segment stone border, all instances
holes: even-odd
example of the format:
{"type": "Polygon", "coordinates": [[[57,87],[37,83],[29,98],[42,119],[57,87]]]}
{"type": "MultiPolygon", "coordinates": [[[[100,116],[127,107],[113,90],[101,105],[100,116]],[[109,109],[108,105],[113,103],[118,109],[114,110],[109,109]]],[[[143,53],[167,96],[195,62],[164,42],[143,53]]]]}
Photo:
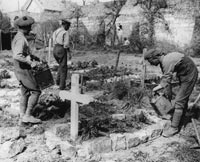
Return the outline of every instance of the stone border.
{"type": "MultiPolygon", "coordinates": [[[[150,121],[154,123],[153,125],[147,126],[142,129],[132,133],[113,133],[106,137],[102,137],[96,138],[92,140],[84,141],[83,143],[79,144],[69,142],[67,138],[61,138],[67,136],[70,125],[67,123],[57,124],[49,129],[45,131],[43,135],[45,139],[45,143],[50,152],[56,149],[56,148],[60,148],[61,153],[61,157],[65,159],[71,159],[79,157],[80,158],[90,159],[94,155],[99,155],[99,154],[115,152],[122,150],[128,150],[138,146],[149,141],[151,141],[161,136],[163,128],[168,121],[160,119],[156,116],[151,115],[146,110],[141,110],[150,121]],[[61,137],[59,133],[59,132],[61,132],[61,137]]],[[[2,128],[0,132],[0,151],[0,160],[10,158],[21,153],[23,154],[22,150],[25,146],[26,140],[17,140],[16,137],[18,137],[18,127],[13,127],[11,128],[2,128]],[[20,147],[13,147],[15,148],[9,146],[18,146],[20,147]],[[8,133],[4,134],[5,130],[8,133]]],[[[118,119],[123,118],[121,115],[117,115],[118,119]]]]}
{"type": "Polygon", "coordinates": [[[167,121],[163,120],[160,119],[155,116],[154,118],[158,121],[157,122],[140,130],[133,133],[125,133],[121,134],[121,133],[114,134],[110,134],[110,136],[108,137],[101,137],[96,139],[83,142],[78,148],[77,146],[77,152],[79,157],[87,157],[91,155],[105,153],[113,152],[122,150],[126,150],[139,146],[139,145],[155,139],[161,136],[164,127],[167,123],[167,121]]]}

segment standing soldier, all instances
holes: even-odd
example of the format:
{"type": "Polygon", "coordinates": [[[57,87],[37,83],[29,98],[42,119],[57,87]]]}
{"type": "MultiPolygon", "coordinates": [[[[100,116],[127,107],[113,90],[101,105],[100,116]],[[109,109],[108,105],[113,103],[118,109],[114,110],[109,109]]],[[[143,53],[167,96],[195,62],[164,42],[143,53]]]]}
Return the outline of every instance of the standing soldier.
{"type": "Polygon", "coordinates": [[[176,75],[179,80],[180,88],[175,97],[174,110],[173,117],[172,115],[171,127],[164,129],[163,134],[164,137],[168,137],[172,136],[176,134],[180,131],[181,125],[180,126],[181,120],[182,120],[187,109],[188,105],[189,98],[192,92],[198,77],[198,72],[197,68],[195,64],[190,57],[178,52],[172,52],[167,54],[163,52],[159,49],[151,49],[145,53],[145,59],[151,64],[155,66],[160,65],[163,75],[162,79],[159,85],[152,90],[155,92],[163,88],[164,90],[164,94],[171,100],[172,96],[171,89],[171,84],[173,73],[176,73],[176,75]]]}
{"type": "Polygon", "coordinates": [[[18,18],[15,22],[16,27],[17,25],[18,31],[14,38],[12,42],[12,46],[13,56],[14,62],[15,74],[21,86],[21,90],[20,109],[20,118],[22,122],[27,123],[39,123],[42,121],[39,119],[37,119],[32,116],[31,113],[32,110],[37,103],[41,92],[36,82],[32,73],[32,68],[38,65],[40,60],[38,57],[34,56],[31,54],[28,42],[26,38],[26,36],[30,33],[32,24],[34,24],[34,20],[32,17],[26,16],[25,16],[18,18]]]}
{"type": "Polygon", "coordinates": [[[69,53],[69,59],[71,59],[71,55],[69,45],[69,29],[71,24],[69,21],[62,19],[61,27],[56,30],[53,34],[53,42],[54,46],[53,53],[54,57],[59,65],[56,81],[56,84],[59,85],[59,89],[62,90],[66,88],[66,84],[67,72],[67,56],[69,53]]]}
{"type": "Polygon", "coordinates": [[[119,24],[117,28],[117,36],[119,44],[122,45],[123,43],[123,28],[121,24],[119,24]]]}

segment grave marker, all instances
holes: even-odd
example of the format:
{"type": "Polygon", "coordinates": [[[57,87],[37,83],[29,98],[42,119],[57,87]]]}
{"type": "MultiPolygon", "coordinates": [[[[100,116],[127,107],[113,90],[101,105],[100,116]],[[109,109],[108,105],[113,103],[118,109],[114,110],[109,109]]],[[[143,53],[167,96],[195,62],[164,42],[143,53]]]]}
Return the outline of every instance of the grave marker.
{"type": "Polygon", "coordinates": [[[2,39],[1,32],[1,28],[0,30],[0,51],[2,51],[2,39]]]}
{"type": "Polygon", "coordinates": [[[63,90],[59,92],[59,95],[62,100],[70,100],[71,102],[71,122],[70,135],[72,140],[76,140],[78,136],[78,123],[79,107],[79,103],[86,104],[90,103],[90,102],[94,101],[93,97],[86,94],[80,94],[79,81],[80,75],[78,74],[72,74],[71,83],[71,91],[69,91],[63,90]]]}
{"type": "Polygon", "coordinates": [[[144,55],[147,50],[145,47],[143,50],[142,63],[142,88],[145,88],[145,84],[146,74],[146,65],[144,57],[144,55]]]}
{"type": "Polygon", "coordinates": [[[48,50],[48,65],[50,65],[51,57],[51,50],[52,46],[51,48],[52,42],[52,38],[49,39],[48,50]]]}

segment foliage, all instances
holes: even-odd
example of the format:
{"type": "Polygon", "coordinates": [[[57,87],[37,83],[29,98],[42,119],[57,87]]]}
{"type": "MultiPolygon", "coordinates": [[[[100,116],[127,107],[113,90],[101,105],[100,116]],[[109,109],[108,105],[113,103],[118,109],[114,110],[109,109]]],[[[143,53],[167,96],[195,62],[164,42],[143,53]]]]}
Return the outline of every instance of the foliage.
{"type": "Polygon", "coordinates": [[[139,23],[136,23],[134,27],[132,28],[132,32],[129,38],[130,44],[130,48],[131,46],[130,52],[135,52],[142,53],[143,49],[144,44],[143,46],[144,40],[142,43],[142,40],[141,40],[139,32],[140,32],[140,27],[139,23]]]}
{"type": "Polygon", "coordinates": [[[167,5],[166,0],[137,0],[134,6],[139,5],[140,5],[143,10],[143,14],[146,19],[148,23],[143,25],[144,29],[148,31],[148,38],[149,44],[148,42],[147,46],[153,46],[154,44],[155,26],[155,22],[156,24],[159,20],[160,21],[165,24],[167,30],[169,30],[169,28],[168,24],[163,15],[161,11],[161,9],[163,9],[167,8],[167,5]]]}
{"type": "Polygon", "coordinates": [[[33,26],[33,30],[35,34],[36,32],[36,40],[44,42],[44,46],[48,46],[48,41],[50,37],[51,37],[53,32],[59,27],[59,22],[56,20],[46,20],[48,21],[40,22],[38,23],[33,26]]]}
{"type": "Polygon", "coordinates": [[[138,115],[140,116],[133,115],[126,119],[122,120],[115,119],[110,115],[117,113],[117,110],[111,105],[103,103],[92,102],[91,104],[85,105],[81,108],[80,109],[80,114],[79,136],[80,134],[82,140],[87,140],[96,137],[108,135],[110,133],[114,133],[131,132],[134,130],[139,130],[147,120],[143,115],[138,115]]]}
{"type": "Polygon", "coordinates": [[[61,100],[56,94],[50,93],[45,93],[40,96],[38,104],[36,105],[32,111],[32,115],[42,120],[48,120],[54,118],[54,119],[63,118],[66,112],[69,111],[70,106],[70,102],[62,101],[61,100]]]}
{"type": "Polygon", "coordinates": [[[198,150],[190,149],[189,146],[185,145],[180,145],[179,143],[179,147],[178,147],[172,152],[172,156],[177,160],[179,161],[177,162],[199,162],[200,160],[200,155],[198,150]]]}
{"type": "Polygon", "coordinates": [[[0,11],[0,30],[1,30],[6,33],[9,32],[9,31],[11,27],[10,18],[4,14],[0,11]]]}
{"type": "Polygon", "coordinates": [[[76,48],[78,43],[79,43],[79,38],[80,34],[79,32],[80,18],[84,16],[84,13],[82,11],[82,6],[80,6],[75,3],[70,2],[70,6],[69,4],[68,7],[62,12],[62,16],[65,18],[69,19],[73,19],[77,20],[75,22],[75,30],[73,29],[74,30],[72,34],[73,36],[73,42],[75,43],[75,47],[73,48],[76,48]]]}
{"type": "Polygon", "coordinates": [[[191,44],[191,47],[193,51],[193,54],[197,56],[198,54],[199,56],[200,48],[200,26],[199,28],[200,22],[200,16],[196,16],[198,17],[195,17],[195,23],[193,33],[191,44]]]}
{"type": "Polygon", "coordinates": [[[9,72],[5,69],[1,71],[0,72],[0,80],[3,79],[7,79],[11,77],[9,72]]]}
{"type": "Polygon", "coordinates": [[[79,61],[72,64],[71,67],[69,64],[68,68],[73,70],[77,70],[89,68],[93,68],[97,67],[98,63],[96,60],[92,60],[90,61],[82,61],[84,62],[79,61]]]}
{"type": "Polygon", "coordinates": [[[129,85],[125,84],[126,83],[122,80],[121,80],[117,82],[114,82],[112,91],[112,95],[115,99],[116,98],[120,100],[124,99],[124,96],[125,98],[128,94],[128,89],[131,88],[127,86],[129,85]]]}
{"type": "Polygon", "coordinates": [[[105,5],[106,8],[110,10],[110,12],[107,12],[105,18],[109,18],[108,17],[110,18],[110,21],[107,25],[108,30],[106,31],[106,35],[111,35],[112,39],[111,40],[111,45],[113,48],[116,38],[116,21],[119,16],[120,16],[120,12],[122,8],[126,3],[127,0],[114,0],[111,4],[107,5],[105,5]]]}

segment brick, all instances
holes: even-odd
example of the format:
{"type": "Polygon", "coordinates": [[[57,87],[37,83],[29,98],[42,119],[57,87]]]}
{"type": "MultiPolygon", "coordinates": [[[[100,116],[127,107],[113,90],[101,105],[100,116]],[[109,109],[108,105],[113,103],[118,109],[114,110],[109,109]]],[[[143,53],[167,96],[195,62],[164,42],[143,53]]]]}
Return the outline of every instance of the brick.
{"type": "Polygon", "coordinates": [[[64,123],[66,124],[56,124],[53,129],[54,129],[55,133],[55,135],[65,141],[66,140],[70,138],[70,124],[68,123],[64,123]]]}
{"type": "Polygon", "coordinates": [[[123,134],[112,134],[110,135],[112,142],[112,149],[115,151],[121,150],[125,150],[127,148],[126,145],[126,136],[123,134]]]}
{"type": "Polygon", "coordinates": [[[161,136],[163,129],[163,128],[162,124],[155,124],[147,128],[146,129],[147,134],[149,138],[149,140],[152,140],[157,138],[161,136]]]}
{"type": "Polygon", "coordinates": [[[107,137],[102,137],[95,139],[91,141],[85,142],[85,144],[82,144],[86,146],[88,150],[88,154],[103,153],[107,153],[112,151],[112,146],[111,139],[107,137]]]}
{"type": "Polygon", "coordinates": [[[145,130],[139,130],[139,131],[132,133],[125,133],[127,143],[127,147],[130,148],[135,147],[143,143],[146,143],[147,142],[149,138],[145,130]]]}
{"type": "Polygon", "coordinates": [[[139,145],[140,145],[141,142],[139,137],[137,137],[133,138],[127,139],[127,144],[129,149],[133,147],[135,147],[139,145]]]}
{"type": "Polygon", "coordinates": [[[113,119],[122,120],[126,118],[126,115],[124,114],[113,114],[112,117],[113,119]]]}
{"type": "Polygon", "coordinates": [[[62,158],[67,159],[72,159],[70,158],[75,157],[76,153],[77,152],[75,147],[70,144],[69,142],[65,141],[66,142],[62,142],[60,145],[61,152],[62,158]]]}

